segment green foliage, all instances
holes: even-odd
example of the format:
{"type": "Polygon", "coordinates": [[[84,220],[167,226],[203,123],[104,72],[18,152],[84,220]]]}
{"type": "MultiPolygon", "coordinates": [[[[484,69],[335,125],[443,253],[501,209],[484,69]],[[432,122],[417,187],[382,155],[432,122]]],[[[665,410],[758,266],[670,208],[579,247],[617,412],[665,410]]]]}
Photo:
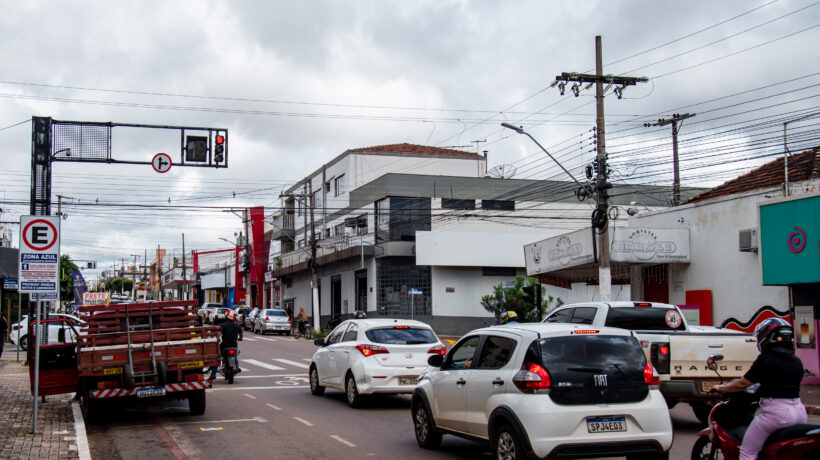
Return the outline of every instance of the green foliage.
{"type": "MultiPolygon", "coordinates": [[[[538,289],[537,279],[520,276],[516,276],[512,287],[505,288],[500,284],[493,287],[493,293],[481,297],[481,305],[496,318],[500,318],[503,313],[509,311],[515,311],[518,316],[520,322],[538,322],[538,311],[535,304],[526,301],[523,286],[534,286],[538,289]]],[[[545,317],[548,313],[564,303],[561,299],[546,294],[542,286],[541,318],[545,317]]]]}
{"type": "Polygon", "coordinates": [[[128,278],[122,278],[118,277],[105,281],[105,290],[111,292],[131,292],[133,285],[133,280],[128,278]]]}

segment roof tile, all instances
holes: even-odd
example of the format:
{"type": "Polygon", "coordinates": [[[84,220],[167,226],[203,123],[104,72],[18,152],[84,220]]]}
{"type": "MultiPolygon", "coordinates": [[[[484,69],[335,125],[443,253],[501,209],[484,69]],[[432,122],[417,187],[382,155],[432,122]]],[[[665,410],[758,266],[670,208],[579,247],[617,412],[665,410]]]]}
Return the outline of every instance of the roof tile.
{"type": "Polygon", "coordinates": [[[399,144],[383,145],[359,148],[355,148],[348,150],[351,152],[372,152],[395,153],[403,153],[417,155],[431,155],[454,156],[469,158],[485,158],[475,153],[458,150],[420,145],[405,143],[399,144]]]}

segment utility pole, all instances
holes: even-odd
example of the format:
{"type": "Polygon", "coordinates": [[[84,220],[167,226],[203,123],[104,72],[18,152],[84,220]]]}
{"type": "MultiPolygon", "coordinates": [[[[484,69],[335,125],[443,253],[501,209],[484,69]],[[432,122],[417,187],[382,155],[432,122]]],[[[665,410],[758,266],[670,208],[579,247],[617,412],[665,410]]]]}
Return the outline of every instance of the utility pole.
{"type": "Polygon", "coordinates": [[[121,296],[124,292],[124,285],[123,281],[125,276],[125,272],[124,268],[125,268],[124,262],[124,258],[121,258],[121,268],[120,272],[119,277],[121,281],[120,285],[121,285],[120,294],[121,296]]]}
{"type": "Polygon", "coordinates": [[[684,113],[686,114],[673,114],[671,118],[667,119],[660,119],[656,122],[650,123],[644,123],[644,127],[661,126],[672,124],[673,144],[673,205],[678,205],[680,202],[680,186],[679,165],[678,144],[678,140],[677,136],[679,131],[679,127],[678,122],[681,122],[685,119],[696,116],[696,114],[684,113]]]}
{"type": "Polygon", "coordinates": [[[157,249],[157,278],[158,296],[160,301],[162,301],[164,296],[163,297],[162,278],[162,258],[160,257],[161,251],[159,243],[157,249]]]}
{"type": "Polygon", "coordinates": [[[146,285],[145,284],[144,300],[147,300],[147,286],[147,249],[145,249],[144,252],[144,256],[143,273],[142,280],[146,285]]]}
{"type": "Polygon", "coordinates": [[[132,300],[136,301],[136,279],[137,267],[136,262],[138,255],[132,254],[134,258],[134,263],[132,269],[132,300]]]}
{"type": "Polygon", "coordinates": [[[247,207],[243,211],[243,220],[245,232],[245,235],[243,243],[245,252],[245,258],[248,262],[245,268],[244,273],[245,297],[245,306],[253,308],[256,307],[252,303],[252,297],[250,277],[250,257],[251,259],[249,240],[249,211],[247,207]]]}
{"type": "Polygon", "coordinates": [[[564,87],[567,82],[573,82],[572,90],[577,98],[581,84],[595,84],[596,90],[596,108],[597,154],[596,158],[597,174],[596,180],[597,200],[596,208],[592,215],[592,223],[593,229],[598,235],[599,293],[601,301],[608,301],[612,299],[610,256],[610,247],[608,223],[608,190],[612,185],[607,181],[608,171],[607,156],[605,147],[604,84],[608,86],[617,85],[613,90],[617,97],[621,99],[623,89],[627,86],[634,85],[639,82],[647,82],[647,78],[641,78],[607,75],[603,74],[602,44],[601,36],[595,36],[596,54],[596,71],[595,75],[572,73],[564,73],[556,77],[562,95],[564,91],[564,87]]]}
{"type": "Polygon", "coordinates": [[[183,284],[184,300],[189,300],[187,280],[187,268],[186,259],[185,242],[184,233],[182,233],[182,243],[183,275],[183,284]]]}
{"type": "Polygon", "coordinates": [[[315,231],[315,225],[314,214],[315,202],[312,190],[312,180],[308,180],[308,198],[310,206],[310,218],[311,252],[309,265],[311,269],[312,306],[313,321],[314,325],[314,330],[320,331],[320,312],[317,261],[317,243],[315,231]]]}

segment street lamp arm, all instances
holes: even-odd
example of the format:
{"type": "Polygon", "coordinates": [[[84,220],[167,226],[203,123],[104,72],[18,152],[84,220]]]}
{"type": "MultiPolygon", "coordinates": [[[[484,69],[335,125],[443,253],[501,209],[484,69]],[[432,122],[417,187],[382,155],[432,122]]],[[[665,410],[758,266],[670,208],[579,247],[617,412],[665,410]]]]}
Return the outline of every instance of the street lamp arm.
{"type": "Polygon", "coordinates": [[[504,122],[501,126],[515,131],[520,134],[526,135],[528,137],[551,159],[578,185],[585,190],[591,195],[597,195],[596,191],[588,185],[582,184],[556,159],[531,135],[525,131],[520,127],[516,127],[510,123],[504,122]]]}

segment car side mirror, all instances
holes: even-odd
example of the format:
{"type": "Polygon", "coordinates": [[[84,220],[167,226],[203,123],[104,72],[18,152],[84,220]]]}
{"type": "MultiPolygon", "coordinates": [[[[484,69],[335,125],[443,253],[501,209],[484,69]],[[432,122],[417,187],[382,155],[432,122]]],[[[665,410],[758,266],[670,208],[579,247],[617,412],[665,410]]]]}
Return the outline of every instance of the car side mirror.
{"type": "Polygon", "coordinates": [[[434,354],[429,357],[427,362],[429,366],[436,367],[441,367],[444,361],[444,356],[440,354],[434,354]]]}
{"type": "Polygon", "coordinates": [[[315,346],[324,347],[325,345],[325,340],[322,338],[318,338],[314,339],[314,344],[315,346]]]}

